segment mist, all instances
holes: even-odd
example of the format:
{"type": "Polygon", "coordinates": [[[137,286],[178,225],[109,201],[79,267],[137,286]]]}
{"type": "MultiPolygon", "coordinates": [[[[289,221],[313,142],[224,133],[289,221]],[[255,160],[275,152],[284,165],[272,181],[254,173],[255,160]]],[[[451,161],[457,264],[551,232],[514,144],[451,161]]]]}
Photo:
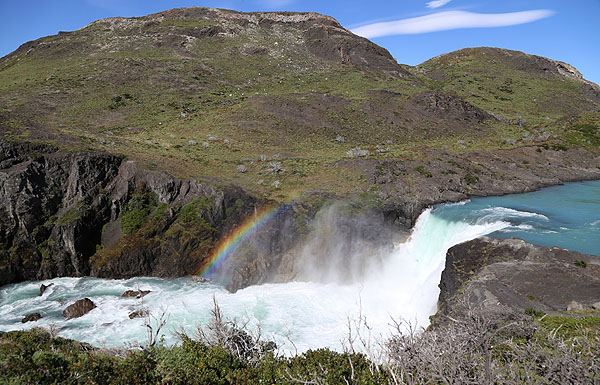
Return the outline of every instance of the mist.
{"type": "Polygon", "coordinates": [[[106,280],[94,278],[57,278],[43,282],[55,284],[39,297],[39,282],[30,282],[3,287],[0,296],[0,330],[10,330],[54,324],[62,330],[59,335],[99,345],[122,346],[125,342],[144,341],[145,330],[140,319],[129,319],[128,313],[144,308],[155,314],[163,311],[170,315],[164,330],[167,345],[178,342],[172,332],[184,330],[192,333],[196,325],[208,322],[215,297],[225,315],[262,331],[263,338],[275,341],[283,352],[291,354],[325,346],[341,350],[347,339],[349,322],[358,327],[368,326],[366,332],[373,341],[388,338],[392,320],[408,320],[416,327],[428,327],[430,316],[436,313],[440,279],[448,247],[509,226],[497,216],[478,222],[445,219],[429,209],[422,213],[409,235],[382,214],[374,211],[358,211],[351,206],[336,203],[323,208],[314,214],[303,230],[299,231],[292,209],[252,236],[240,248],[238,263],[228,265],[240,269],[230,272],[233,278],[242,273],[258,276],[266,283],[251,285],[231,293],[219,282],[199,282],[191,277],[170,280],[140,277],[127,280],[106,280]],[[98,307],[81,318],[65,321],[61,314],[64,304],[83,297],[89,297],[98,307]],[[43,312],[44,317],[34,325],[20,324],[21,315],[33,311],[43,312]],[[123,299],[120,294],[129,289],[151,290],[143,299],[123,299]]]}

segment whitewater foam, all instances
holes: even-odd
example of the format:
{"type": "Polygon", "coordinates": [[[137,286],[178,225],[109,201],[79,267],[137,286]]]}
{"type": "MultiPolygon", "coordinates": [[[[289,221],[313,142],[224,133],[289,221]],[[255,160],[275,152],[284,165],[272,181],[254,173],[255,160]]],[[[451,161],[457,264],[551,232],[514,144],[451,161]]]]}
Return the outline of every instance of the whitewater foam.
{"type": "Polygon", "coordinates": [[[61,329],[60,336],[89,342],[96,345],[121,346],[126,343],[144,342],[146,332],[141,319],[128,319],[130,313],[143,307],[150,309],[153,315],[164,313],[170,315],[164,331],[167,344],[176,342],[173,332],[183,329],[191,333],[197,325],[208,323],[214,295],[226,316],[248,324],[251,330],[260,328],[265,337],[275,340],[284,351],[291,352],[326,346],[340,350],[348,333],[347,326],[349,321],[361,319],[367,321],[372,336],[387,337],[391,318],[409,320],[421,327],[428,326],[430,316],[436,312],[440,276],[444,266],[447,249],[454,245],[510,226],[509,222],[488,220],[472,223],[444,220],[428,209],[423,212],[406,242],[397,245],[384,259],[383,264],[360,281],[345,285],[332,283],[298,282],[252,286],[232,294],[220,286],[208,283],[199,283],[190,278],[167,280],[155,278],[136,278],[128,280],[106,280],[94,278],[59,278],[42,282],[46,284],[53,283],[43,296],[38,296],[40,281],[5,286],[0,291],[0,330],[10,330],[54,324],[61,329]],[[97,307],[81,318],[65,321],[61,313],[67,305],[85,296],[93,300],[97,307]],[[151,293],[140,299],[121,297],[122,292],[133,289],[151,290],[151,293]],[[34,311],[40,312],[44,319],[23,325],[19,322],[22,317],[34,311]]]}
{"type": "Polygon", "coordinates": [[[507,218],[511,217],[516,218],[533,218],[540,219],[545,221],[549,221],[548,217],[542,214],[531,212],[526,211],[522,211],[504,207],[493,207],[489,208],[485,208],[480,210],[483,214],[484,213],[488,214],[483,217],[490,216],[488,217],[507,218]]]}

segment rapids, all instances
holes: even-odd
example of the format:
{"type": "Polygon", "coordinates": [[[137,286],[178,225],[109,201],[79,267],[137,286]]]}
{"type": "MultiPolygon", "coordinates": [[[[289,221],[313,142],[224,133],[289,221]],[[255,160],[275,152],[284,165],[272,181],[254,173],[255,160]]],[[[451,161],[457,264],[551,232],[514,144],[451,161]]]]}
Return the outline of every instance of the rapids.
{"type": "Polygon", "coordinates": [[[408,240],[398,245],[385,257],[381,267],[372,269],[362,281],[347,285],[304,282],[252,286],[232,294],[219,285],[197,282],[189,277],[170,280],[142,277],[125,280],[109,280],[93,278],[58,278],[40,282],[26,282],[0,287],[0,330],[4,331],[52,325],[60,329],[60,336],[88,342],[98,346],[120,346],[145,341],[146,330],[141,319],[129,319],[128,314],[145,306],[153,315],[168,314],[168,322],[163,331],[165,344],[177,343],[174,332],[182,329],[192,334],[197,325],[205,324],[209,319],[214,295],[226,317],[246,323],[251,331],[261,331],[263,338],[275,340],[283,351],[294,353],[321,347],[341,349],[348,336],[348,324],[360,329],[363,336],[373,341],[384,338],[390,331],[391,319],[403,319],[424,328],[435,311],[439,292],[438,286],[447,250],[454,245],[485,235],[500,237],[517,236],[533,243],[558,246],[594,254],[600,254],[600,182],[584,182],[549,188],[538,192],[500,197],[475,198],[464,202],[439,205],[422,212],[408,240]],[[60,313],[67,305],[83,297],[91,298],[98,307],[83,317],[66,321],[60,313]],[[119,297],[125,290],[139,289],[152,291],[142,299],[119,297]],[[43,314],[42,320],[22,324],[21,319],[32,311],[43,314]],[[42,296],[38,296],[40,283],[54,283],[42,296]]]}

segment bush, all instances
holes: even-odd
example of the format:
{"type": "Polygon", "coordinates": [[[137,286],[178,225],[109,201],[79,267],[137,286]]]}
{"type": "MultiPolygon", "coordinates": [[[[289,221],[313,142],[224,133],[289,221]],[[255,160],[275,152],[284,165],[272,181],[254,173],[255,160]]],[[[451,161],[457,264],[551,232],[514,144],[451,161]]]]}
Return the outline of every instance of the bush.
{"type": "Polygon", "coordinates": [[[433,177],[432,173],[428,170],[424,168],[425,167],[421,165],[417,167],[414,169],[421,174],[429,178],[433,177]]]}
{"type": "Polygon", "coordinates": [[[579,267],[586,268],[587,266],[587,262],[583,260],[576,260],[575,259],[574,264],[579,267]]]}
{"type": "Polygon", "coordinates": [[[465,182],[469,185],[477,183],[479,180],[479,178],[471,173],[467,173],[464,178],[465,182]]]}
{"type": "Polygon", "coordinates": [[[156,206],[156,195],[153,193],[134,193],[125,207],[121,215],[121,228],[124,234],[129,234],[136,231],[146,222],[149,215],[152,212],[156,206]]]}
{"type": "Polygon", "coordinates": [[[301,355],[290,358],[286,363],[284,370],[287,378],[292,382],[301,383],[334,384],[377,384],[388,383],[391,379],[387,371],[367,359],[364,354],[352,353],[340,353],[325,349],[310,350],[301,355]]]}
{"type": "Polygon", "coordinates": [[[532,307],[529,307],[524,310],[525,314],[535,318],[539,318],[543,317],[546,313],[540,310],[538,310],[532,307]]]}
{"type": "MultiPolygon", "coordinates": [[[[336,352],[327,348],[312,350],[288,358],[277,355],[272,344],[261,340],[233,321],[225,319],[215,302],[212,321],[193,338],[182,333],[180,345],[172,347],[158,346],[139,351],[105,350],[61,338],[54,338],[44,330],[17,331],[0,334],[0,383],[73,384],[87,383],[98,384],[296,384],[356,384],[527,383],[532,379],[539,379],[543,383],[593,383],[599,376],[600,358],[597,354],[598,329],[600,321],[599,317],[542,316],[539,322],[504,307],[482,308],[467,308],[443,325],[435,325],[426,331],[406,331],[400,324],[379,355],[355,353],[351,347],[344,352],[336,352]]],[[[542,313],[530,307],[524,312],[537,317],[542,313]]]]}
{"type": "Polygon", "coordinates": [[[117,380],[122,384],[153,384],[160,383],[159,378],[155,375],[156,361],[149,353],[143,351],[139,352],[129,353],[123,362],[119,366],[119,374],[117,378],[113,378],[114,384],[117,380]]]}
{"type": "Polygon", "coordinates": [[[177,220],[182,223],[189,224],[197,222],[200,218],[201,213],[211,207],[211,201],[207,198],[198,198],[183,206],[177,215],[177,220]]]}

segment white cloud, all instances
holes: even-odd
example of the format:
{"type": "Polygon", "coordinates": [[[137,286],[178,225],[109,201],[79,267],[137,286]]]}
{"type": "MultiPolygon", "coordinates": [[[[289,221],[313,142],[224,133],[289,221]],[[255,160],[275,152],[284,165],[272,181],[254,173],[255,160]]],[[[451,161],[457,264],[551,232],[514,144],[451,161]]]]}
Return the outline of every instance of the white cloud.
{"type": "Polygon", "coordinates": [[[394,35],[405,34],[415,34],[465,28],[481,28],[509,26],[527,23],[542,19],[553,15],[554,11],[542,9],[538,10],[493,14],[474,13],[465,11],[448,11],[440,12],[424,16],[393,21],[376,23],[363,26],[353,29],[352,32],[366,38],[371,38],[394,35]]]}
{"type": "Polygon", "coordinates": [[[432,8],[433,9],[441,7],[449,3],[452,0],[433,0],[426,3],[426,7],[428,8],[432,8]]]}

